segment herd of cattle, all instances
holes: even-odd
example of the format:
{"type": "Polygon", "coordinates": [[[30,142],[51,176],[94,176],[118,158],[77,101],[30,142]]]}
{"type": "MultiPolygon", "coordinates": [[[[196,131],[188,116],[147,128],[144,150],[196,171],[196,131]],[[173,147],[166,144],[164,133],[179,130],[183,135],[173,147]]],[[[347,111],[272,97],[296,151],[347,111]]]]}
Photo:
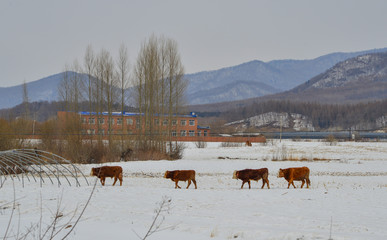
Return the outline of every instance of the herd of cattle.
{"type": "MultiPolygon", "coordinates": [[[[258,181],[262,178],[263,184],[261,188],[265,188],[264,187],[266,183],[268,189],[270,189],[268,177],[269,173],[267,168],[263,168],[259,169],[246,169],[233,172],[233,179],[238,179],[242,180],[242,184],[241,189],[247,181],[250,189],[251,187],[250,180],[258,181]]],[[[288,183],[288,189],[292,184],[295,189],[294,181],[302,181],[301,187],[302,189],[306,181],[307,186],[305,187],[309,188],[310,183],[309,176],[310,171],[308,167],[299,167],[293,168],[279,169],[278,176],[280,178],[282,177],[286,179],[288,183]]],[[[122,167],[118,166],[102,166],[104,167],[92,168],[90,175],[95,176],[99,178],[103,187],[105,184],[105,178],[107,177],[114,178],[113,187],[118,179],[120,182],[120,186],[122,186],[122,179],[123,177],[122,172],[122,167]]],[[[197,186],[195,178],[195,170],[177,170],[173,171],[166,171],[164,177],[164,178],[171,179],[175,184],[175,188],[181,188],[178,184],[179,181],[188,181],[187,188],[188,189],[192,181],[197,190],[197,186]]]]}

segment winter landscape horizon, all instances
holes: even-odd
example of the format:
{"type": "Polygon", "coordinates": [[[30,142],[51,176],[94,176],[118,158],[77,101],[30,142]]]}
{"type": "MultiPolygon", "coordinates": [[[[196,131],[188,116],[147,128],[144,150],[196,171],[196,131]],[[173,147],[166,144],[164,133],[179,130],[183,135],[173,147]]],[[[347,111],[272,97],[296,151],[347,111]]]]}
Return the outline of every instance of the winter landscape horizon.
{"type": "MultiPolygon", "coordinates": [[[[207,148],[197,148],[194,143],[185,143],[184,158],[174,161],[136,161],[107,163],[102,165],[121,165],[124,172],[123,186],[112,186],[113,181],[108,178],[104,187],[98,182],[84,213],[73,231],[69,235],[68,239],[142,239],[155,218],[155,212],[164,198],[171,201],[158,220],[164,219],[158,232],[151,235],[147,239],[294,239],[304,240],[313,239],[385,239],[387,235],[385,224],[387,217],[385,202],[387,195],[387,162],[385,158],[387,151],[387,142],[339,142],[332,144],[322,141],[269,140],[266,144],[254,144],[251,148],[238,143],[230,147],[226,147],[220,143],[208,143],[207,148]],[[241,181],[232,179],[233,171],[248,168],[264,168],[269,168],[270,189],[261,189],[262,183],[253,181],[251,190],[246,184],[241,190],[241,181]],[[287,189],[287,180],[277,177],[278,168],[306,166],[310,169],[311,188],[300,189],[300,182],[296,182],[297,189],[292,188],[287,189]],[[192,186],[185,190],[186,183],[180,182],[181,189],[174,189],[174,183],[168,179],[163,178],[165,170],[192,169],[196,171],[197,189],[192,186]]],[[[0,192],[0,236],[5,236],[6,226],[10,223],[7,238],[15,239],[28,231],[31,233],[27,239],[37,239],[51,221],[53,216],[58,210],[62,215],[58,220],[58,228],[73,225],[92,192],[95,178],[87,176],[89,185],[83,180],[80,187],[51,184],[48,180],[43,183],[25,179],[23,183],[15,177],[2,176],[0,192]],[[10,220],[13,205],[15,213],[10,220]],[[40,222],[40,229],[35,226],[40,222]]],[[[102,164],[76,165],[88,176],[91,168],[102,164]]],[[[55,238],[62,238],[71,227],[62,230],[55,238]]]]}

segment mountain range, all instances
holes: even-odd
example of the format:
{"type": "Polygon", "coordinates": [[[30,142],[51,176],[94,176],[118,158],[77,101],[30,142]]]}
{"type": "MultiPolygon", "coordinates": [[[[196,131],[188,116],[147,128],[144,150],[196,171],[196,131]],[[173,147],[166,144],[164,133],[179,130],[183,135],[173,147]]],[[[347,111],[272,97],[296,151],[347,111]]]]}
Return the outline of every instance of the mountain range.
{"type": "Polygon", "coordinates": [[[267,62],[255,60],[240,65],[217,70],[186,75],[190,83],[188,89],[188,100],[191,105],[231,101],[252,98],[281,92],[289,90],[299,85],[324,72],[338,63],[350,58],[370,53],[387,52],[387,48],[378,49],[349,53],[334,53],[326,55],[310,60],[278,60],[267,62]]]}
{"type": "Polygon", "coordinates": [[[190,110],[198,112],[221,112],[236,108],[248,106],[258,102],[262,102],[272,100],[279,100],[305,102],[315,102],[329,104],[335,104],[367,102],[379,100],[387,99],[387,52],[371,53],[354,57],[338,63],[333,67],[290,90],[275,94],[259,97],[224,103],[218,103],[190,106],[190,110]]]}
{"type": "MultiPolygon", "coordinates": [[[[276,94],[288,91],[292,89],[294,96],[306,87],[300,87],[305,83],[311,84],[321,78],[326,71],[340,62],[359,56],[370,53],[387,52],[387,48],[348,53],[333,53],[309,60],[278,60],[267,62],[256,60],[241,64],[236,66],[224,68],[218,70],[201,72],[193,74],[188,74],[185,76],[189,81],[187,92],[189,105],[216,103],[228,101],[234,101],[270,95],[271,96],[281,96],[276,94]]],[[[48,101],[56,101],[59,99],[58,94],[58,86],[63,77],[62,72],[33,82],[27,83],[29,102],[48,101]]],[[[19,85],[11,87],[0,88],[0,109],[10,108],[22,103],[23,95],[23,86],[19,85]]],[[[356,71],[350,74],[356,75],[356,71]]]]}

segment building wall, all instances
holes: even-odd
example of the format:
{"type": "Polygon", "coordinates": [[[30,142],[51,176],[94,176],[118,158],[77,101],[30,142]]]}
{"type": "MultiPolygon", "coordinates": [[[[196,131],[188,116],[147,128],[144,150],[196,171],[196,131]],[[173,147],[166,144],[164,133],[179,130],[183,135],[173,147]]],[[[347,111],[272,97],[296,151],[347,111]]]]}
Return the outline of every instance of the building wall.
{"type": "MultiPolygon", "coordinates": [[[[266,139],[264,135],[252,137],[242,136],[223,137],[225,136],[210,136],[210,128],[203,128],[198,126],[198,122],[196,117],[189,115],[185,115],[177,117],[177,123],[174,127],[177,133],[175,141],[187,141],[194,142],[198,141],[213,142],[244,142],[249,141],[254,143],[266,142],[266,139]],[[182,130],[187,131],[185,136],[180,135],[182,130]],[[189,132],[193,130],[194,136],[190,136],[189,132]],[[187,122],[182,126],[182,120],[187,122]],[[190,125],[190,120],[193,121],[193,125],[190,125]],[[200,136],[198,136],[198,131],[200,131],[200,136]]],[[[141,128],[136,124],[139,119],[139,115],[135,114],[119,115],[113,115],[111,117],[113,134],[137,134],[141,128]],[[126,120],[130,119],[129,122],[126,120]]],[[[82,122],[82,125],[86,134],[98,134],[98,128],[104,131],[103,135],[107,135],[109,127],[108,123],[109,115],[103,115],[100,116],[87,114],[80,114],[79,117],[82,122]],[[98,118],[104,119],[102,124],[97,124],[98,118]],[[94,118],[94,124],[89,124],[90,118],[94,118]]],[[[66,116],[74,116],[75,113],[69,112],[57,112],[58,118],[59,119],[65,122],[66,116]]],[[[159,123],[160,131],[165,130],[167,126],[164,125],[160,118],[159,123]]],[[[144,123],[141,124],[144,128],[144,123]]]]}
{"type": "MultiPolygon", "coordinates": [[[[108,114],[97,115],[83,112],[79,115],[82,125],[84,134],[97,135],[97,134],[108,135],[109,131],[109,118],[110,120],[110,124],[111,134],[137,134],[145,130],[145,123],[139,114],[133,113],[118,114],[116,113],[109,116],[108,114]]],[[[210,128],[202,128],[198,127],[198,122],[196,116],[192,115],[181,115],[172,120],[172,133],[177,137],[181,137],[189,136],[193,137],[198,136],[209,136],[210,132],[210,128]]],[[[168,124],[168,120],[161,117],[155,117],[152,119],[153,123],[152,134],[163,134],[167,130],[168,124]]],[[[58,118],[65,119],[66,115],[75,113],[63,112],[58,112],[58,118]]]]}

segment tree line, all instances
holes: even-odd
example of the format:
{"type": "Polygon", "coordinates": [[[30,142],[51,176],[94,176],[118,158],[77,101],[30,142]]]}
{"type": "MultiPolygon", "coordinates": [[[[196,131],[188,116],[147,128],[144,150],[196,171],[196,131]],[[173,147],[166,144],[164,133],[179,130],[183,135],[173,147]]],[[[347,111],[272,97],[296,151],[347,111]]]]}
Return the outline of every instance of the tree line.
{"type": "Polygon", "coordinates": [[[363,103],[351,104],[327,104],[307,102],[277,101],[273,100],[262,102],[254,102],[253,104],[219,114],[219,117],[228,122],[236,121],[269,112],[277,112],[298,113],[307,116],[311,119],[316,130],[330,130],[334,129],[339,130],[346,130],[350,129],[355,130],[373,130],[378,127],[376,124],[376,120],[381,117],[387,115],[387,98],[386,100],[363,103]]]}

